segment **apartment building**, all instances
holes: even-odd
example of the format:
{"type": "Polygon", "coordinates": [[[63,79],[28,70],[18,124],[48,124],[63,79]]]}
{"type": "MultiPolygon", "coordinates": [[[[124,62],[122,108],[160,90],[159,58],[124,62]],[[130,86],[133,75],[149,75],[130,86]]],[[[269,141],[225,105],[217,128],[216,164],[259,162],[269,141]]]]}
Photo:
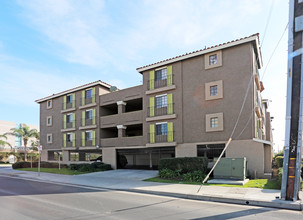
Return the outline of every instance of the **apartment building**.
{"type": "Polygon", "coordinates": [[[264,88],[259,76],[258,70],[262,67],[262,60],[259,45],[259,36],[256,34],[251,36],[182,55],[142,67],[136,69],[143,76],[143,84],[135,87],[115,91],[110,85],[100,81],[94,82],[37,100],[40,105],[40,115],[41,143],[43,147],[42,160],[53,161],[55,152],[63,152],[63,162],[69,163],[76,158],[77,162],[88,161],[92,153],[102,155],[103,162],[111,164],[113,168],[122,168],[121,160],[127,160],[127,168],[157,168],[160,158],[175,157],[188,157],[207,156],[210,162],[217,158],[225,146],[231,134],[233,139],[224,155],[226,157],[247,157],[249,173],[265,178],[271,171],[272,149],[271,119],[268,110],[268,100],[262,100],[261,93],[264,88]],[[241,107],[242,112],[238,121],[241,107]]]}

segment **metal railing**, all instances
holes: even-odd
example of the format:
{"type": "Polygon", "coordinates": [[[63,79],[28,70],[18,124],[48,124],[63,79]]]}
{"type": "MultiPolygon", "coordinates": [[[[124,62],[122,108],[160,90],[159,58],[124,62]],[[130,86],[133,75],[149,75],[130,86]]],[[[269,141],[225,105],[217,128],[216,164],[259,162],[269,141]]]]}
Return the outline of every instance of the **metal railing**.
{"type": "Polygon", "coordinates": [[[171,104],[167,104],[167,106],[159,108],[158,109],[155,105],[155,107],[148,107],[148,117],[158,116],[174,114],[175,113],[174,110],[174,103],[171,104]]]}
{"type": "Polygon", "coordinates": [[[87,105],[93,103],[97,102],[96,101],[96,97],[94,94],[92,97],[88,98],[84,97],[86,98],[81,98],[80,101],[80,105],[82,106],[87,105]]]}
{"type": "Polygon", "coordinates": [[[175,138],[174,137],[174,132],[165,132],[161,135],[157,135],[156,133],[148,133],[148,143],[159,143],[174,142],[175,138]]]}
{"type": "Polygon", "coordinates": [[[65,110],[73,108],[76,106],[76,100],[72,101],[74,102],[63,102],[62,105],[62,110],[65,110]]]}
{"type": "Polygon", "coordinates": [[[75,128],[76,120],[74,120],[70,122],[63,122],[62,127],[64,129],[75,128]]]}
{"type": "Polygon", "coordinates": [[[166,79],[159,80],[153,79],[155,80],[148,80],[147,87],[148,90],[152,90],[153,89],[165,87],[170,85],[174,85],[174,74],[170,75],[168,75],[166,79]],[[152,85],[154,86],[151,86],[152,85]]]}
{"type": "Polygon", "coordinates": [[[86,126],[95,125],[96,123],[96,116],[93,116],[89,118],[82,118],[81,116],[81,126],[86,126]]]}
{"type": "Polygon", "coordinates": [[[85,147],[83,146],[88,147],[95,147],[96,145],[96,140],[95,142],[96,138],[88,139],[84,138],[86,139],[81,139],[83,138],[80,139],[81,147],[85,147]]]}
{"type": "Polygon", "coordinates": [[[73,140],[69,141],[66,140],[65,146],[63,142],[63,146],[68,147],[75,147],[76,145],[76,139],[74,142],[73,140]]]}

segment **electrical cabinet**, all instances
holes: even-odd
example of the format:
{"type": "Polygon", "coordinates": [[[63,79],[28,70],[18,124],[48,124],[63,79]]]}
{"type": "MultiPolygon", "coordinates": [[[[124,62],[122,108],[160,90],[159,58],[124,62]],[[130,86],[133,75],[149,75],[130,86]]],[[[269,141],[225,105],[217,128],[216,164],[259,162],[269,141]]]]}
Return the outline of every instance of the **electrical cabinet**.
{"type": "Polygon", "coordinates": [[[233,179],[245,180],[247,173],[247,161],[245,157],[243,158],[221,158],[214,170],[214,178],[233,179]]]}

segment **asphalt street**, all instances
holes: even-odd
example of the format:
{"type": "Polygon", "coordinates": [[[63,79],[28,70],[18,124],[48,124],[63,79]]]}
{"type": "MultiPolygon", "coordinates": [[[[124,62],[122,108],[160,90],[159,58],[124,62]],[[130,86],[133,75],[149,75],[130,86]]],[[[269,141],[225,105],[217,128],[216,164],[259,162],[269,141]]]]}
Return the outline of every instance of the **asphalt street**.
{"type": "Polygon", "coordinates": [[[144,194],[121,191],[105,190],[89,187],[71,186],[67,184],[55,184],[22,179],[16,177],[4,176],[0,176],[0,219],[16,219],[20,220],[33,219],[132,219],[303,219],[303,213],[298,211],[292,211],[276,209],[219,203],[188,200],[161,196],[148,195],[144,194]]]}

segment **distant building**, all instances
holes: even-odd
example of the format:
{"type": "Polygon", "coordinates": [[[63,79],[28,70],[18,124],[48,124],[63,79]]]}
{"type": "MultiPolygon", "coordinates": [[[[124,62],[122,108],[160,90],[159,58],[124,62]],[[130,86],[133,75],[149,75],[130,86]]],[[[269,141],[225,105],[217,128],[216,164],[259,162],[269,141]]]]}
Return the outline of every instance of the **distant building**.
{"type": "Polygon", "coordinates": [[[248,95],[237,127],[234,134],[234,138],[223,157],[247,157],[249,171],[253,176],[256,172],[258,177],[270,177],[271,173],[272,151],[272,140],[271,123],[267,100],[262,100],[261,93],[264,88],[260,81],[259,70],[262,65],[262,61],[258,35],[253,35],[248,37],[182,55],[136,69],[143,77],[143,85],[121,90],[117,90],[108,84],[101,81],[97,81],[74,88],[37,100],[40,105],[41,144],[43,145],[42,160],[53,161],[55,152],[63,152],[63,163],[69,163],[76,159],[79,163],[90,160],[89,155],[99,153],[102,157],[103,162],[111,164],[113,168],[121,168],[121,160],[127,160],[127,168],[156,168],[160,158],[175,157],[195,157],[205,156],[211,161],[215,160],[220,155],[232,132],[238,116],[248,87],[248,95]]]}
{"type": "MultiPolygon", "coordinates": [[[[8,132],[12,132],[9,130],[12,128],[21,128],[22,124],[23,123],[18,123],[6,121],[1,121],[0,119],[0,134],[4,134],[8,132]]],[[[11,144],[12,148],[15,148],[21,149],[24,147],[22,138],[11,135],[5,135],[7,136],[7,140],[4,140],[7,142],[11,144]]],[[[32,129],[37,129],[39,132],[39,127],[36,125],[32,125],[26,124],[32,129]]],[[[11,149],[11,147],[8,145],[4,145],[6,146],[0,146],[0,148],[5,149],[11,149]]],[[[34,139],[30,139],[27,147],[30,147],[31,141],[34,139]]]]}

